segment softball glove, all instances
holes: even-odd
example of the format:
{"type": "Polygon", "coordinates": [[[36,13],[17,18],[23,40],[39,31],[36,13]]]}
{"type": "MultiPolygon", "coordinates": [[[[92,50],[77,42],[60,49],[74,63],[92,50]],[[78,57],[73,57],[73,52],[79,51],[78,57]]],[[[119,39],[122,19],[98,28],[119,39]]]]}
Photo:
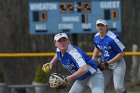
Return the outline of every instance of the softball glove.
{"type": "Polygon", "coordinates": [[[49,82],[51,88],[59,89],[63,89],[67,87],[69,83],[68,84],[67,77],[61,74],[55,73],[53,73],[50,75],[49,82]]]}
{"type": "Polygon", "coordinates": [[[96,61],[97,65],[98,68],[102,71],[108,68],[109,64],[107,63],[108,62],[99,58],[95,59],[94,60],[96,61]]]}

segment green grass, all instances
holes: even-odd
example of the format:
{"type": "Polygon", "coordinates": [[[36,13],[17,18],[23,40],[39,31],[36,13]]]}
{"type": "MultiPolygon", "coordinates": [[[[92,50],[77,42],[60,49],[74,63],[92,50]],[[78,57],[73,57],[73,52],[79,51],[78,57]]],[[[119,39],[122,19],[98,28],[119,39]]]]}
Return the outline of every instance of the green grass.
{"type": "Polygon", "coordinates": [[[140,93],[140,91],[128,91],[128,93],[140,93]]]}
{"type": "MultiPolygon", "coordinates": [[[[140,93],[140,91],[137,91],[133,90],[135,91],[129,90],[131,91],[127,91],[127,93],[140,93]]],[[[109,91],[111,92],[106,92],[109,93],[116,93],[113,91],[109,91]]]]}

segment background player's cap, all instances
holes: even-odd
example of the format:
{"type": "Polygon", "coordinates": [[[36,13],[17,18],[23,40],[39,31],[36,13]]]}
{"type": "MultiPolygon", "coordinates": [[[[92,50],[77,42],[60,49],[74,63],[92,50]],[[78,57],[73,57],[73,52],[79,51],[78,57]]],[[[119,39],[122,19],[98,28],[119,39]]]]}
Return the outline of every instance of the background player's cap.
{"type": "Polygon", "coordinates": [[[102,19],[98,19],[96,22],[96,25],[99,24],[107,25],[107,22],[106,21],[102,19]]]}
{"type": "Polygon", "coordinates": [[[68,38],[67,34],[63,33],[59,33],[54,36],[54,40],[57,41],[61,38],[63,37],[67,39],[68,39],[68,38]]]}

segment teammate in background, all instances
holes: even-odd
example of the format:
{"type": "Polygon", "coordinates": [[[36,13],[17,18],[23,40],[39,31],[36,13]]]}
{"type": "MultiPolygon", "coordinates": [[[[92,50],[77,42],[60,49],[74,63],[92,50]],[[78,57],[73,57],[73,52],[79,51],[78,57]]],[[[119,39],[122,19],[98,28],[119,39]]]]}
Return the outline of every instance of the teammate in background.
{"type": "Polygon", "coordinates": [[[123,59],[124,55],[124,49],[125,47],[120,40],[120,39],[119,35],[108,30],[108,25],[106,21],[102,19],[98,19],[96,22],[96,28],[98,31],[98,32],[95,36],[93,42],[94,40],[95,47],[93,53],[92,59],[96,58],[98,56],[99,50],[101,53],[101,59],[105,61],[106,62],[108,62],[105,64],[108,64],[108,68],[106,68],[106,69],[102,71],[104,76],[105,86],[106,86],[110,79],[113,74],[113,80],[116,93],[126,93],[124,86],[124,80],[126,68],[126,64],[124,58],[123,59]]]}
{"type": "Polygon", "coordinates": [[[47,63],[43,65],[43,68],[48,65],[50,65],[52,67],[53,64],[59,60],[64,68],[68,70],[68,71],[72,73],[71,75],[67,76],[67,80],[70,81],[75,80],[75,81],[69,92],[70,93],[83,93],[83,90],[86,90],[88,86],[91,89],[92,93],[104,93],[104,80],[102,72],[98,69],[94,60],[92,60],[92,58],[87,55],[84,51],[79,48],[75,46],[71,45],[69,40],[67,34],[63,33],[59,33],[54,36],[54,42],[57,49],[56,48],[56,53],[54,57],[53,58],[50,63],[47,63]]]}

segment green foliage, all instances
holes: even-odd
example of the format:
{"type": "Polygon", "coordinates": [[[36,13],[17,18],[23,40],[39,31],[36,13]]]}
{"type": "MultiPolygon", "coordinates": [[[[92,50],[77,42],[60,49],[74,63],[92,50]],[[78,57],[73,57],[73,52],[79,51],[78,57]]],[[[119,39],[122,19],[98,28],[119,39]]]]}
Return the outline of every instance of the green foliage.
{"type": "Polygon", "coordinates": [[[4,76],[2,70],[0,68],[0,82],[4,82],[4,76]]]}
{"type": "Polygon", "coordinates": [[[42,70],[42,66],[40,65],[38,65],[35,75],[34,80],[34,82],[39,83],[47,83],[47,80],[45,72],[42,70]]]}

